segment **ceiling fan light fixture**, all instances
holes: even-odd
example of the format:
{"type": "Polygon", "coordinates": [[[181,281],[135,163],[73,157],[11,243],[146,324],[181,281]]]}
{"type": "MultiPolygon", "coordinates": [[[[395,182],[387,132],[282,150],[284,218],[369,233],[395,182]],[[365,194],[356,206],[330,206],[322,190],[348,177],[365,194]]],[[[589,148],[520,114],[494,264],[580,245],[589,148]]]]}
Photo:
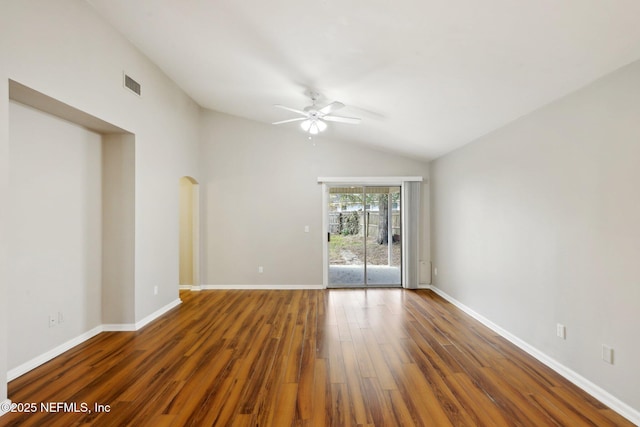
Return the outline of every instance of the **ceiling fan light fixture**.
{"type": "Polygon", "coordinates": [[[311,124],[312,126],[312,121],[309,119],[305,120],[300,123],[301,128],[306,132],[310,132],[311,124]]]}
{"type": "Polygon", "coordinates": [[[327,126],[326,122],[325,122],[322,120],[317,120],[316,123],[317,126],[319,131],[322,132],[326,130],[327,126]]]}
{"type": "Polygon", "coordinates": [[[311,135],[317,135],[319,132],[319,128],[316,121],[315,121],[313,122],[312,122],[310,127],[308,131],[311,135]]]}
{"type": "Polygon", "coordinates": [[[315,118],[311,118],[301,122],[300,125],[302,129],[312,135],[316,135],[321,132],[327,129],[327,124],[323,121],[319,119],[315,118]]]}

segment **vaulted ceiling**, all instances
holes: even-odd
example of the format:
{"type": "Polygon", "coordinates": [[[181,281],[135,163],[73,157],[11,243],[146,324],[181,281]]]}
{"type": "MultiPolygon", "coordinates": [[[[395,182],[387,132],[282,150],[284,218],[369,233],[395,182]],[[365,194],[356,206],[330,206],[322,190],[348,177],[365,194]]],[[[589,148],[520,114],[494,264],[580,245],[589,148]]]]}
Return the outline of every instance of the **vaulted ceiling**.
{"type": "MultiPolygon", "coordinates": [[[[202,107],[267,123],[295,117],[293,113],[272,107],[277,103],[300,109],[311,103],[305,92],[311,89],[323,94],[320,104],[338,100],[348,105],[336,114],[363,118],[360,125],[330,123],[326,137],[357,142],[425,159],[436,158],[585,85],[614,70],[640,58],[640,3],[636,0],[403,0],[87,0],[99,13],[153,61],[202,107]]],[[[279,125],[302,133],[297,123],[279,125]]]]}

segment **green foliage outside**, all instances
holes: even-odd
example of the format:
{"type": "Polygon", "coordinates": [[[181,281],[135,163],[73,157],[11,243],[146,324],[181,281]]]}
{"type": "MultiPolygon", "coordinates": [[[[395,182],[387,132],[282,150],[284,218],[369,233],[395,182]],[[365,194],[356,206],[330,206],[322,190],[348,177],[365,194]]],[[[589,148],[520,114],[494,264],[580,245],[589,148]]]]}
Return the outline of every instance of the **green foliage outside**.
{"type": "Polygon", "coordinates": [[[360,220],[358,212],[354,211],[346,215],[343,221],[341,234],[346,236],[347,235],[357,235],[360,230],[360,220]]]}

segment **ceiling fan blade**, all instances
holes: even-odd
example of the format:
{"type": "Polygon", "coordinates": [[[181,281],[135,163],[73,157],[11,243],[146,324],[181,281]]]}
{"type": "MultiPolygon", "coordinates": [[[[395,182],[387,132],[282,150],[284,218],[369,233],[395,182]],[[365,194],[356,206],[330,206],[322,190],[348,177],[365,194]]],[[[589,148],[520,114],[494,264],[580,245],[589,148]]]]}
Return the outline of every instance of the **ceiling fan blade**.
{"type": "Polygon", "coordinates": [[[321,118],[327,121],[343,123],[350,124],[358,124],[362,121],[361,120],[360,118],[344,117],[338,116],[325,116],[321,118]]]}
{"type": "Polygon", "coordinates": [[[275,104],[274,107],[275,107],[290,111],[304,116],[306,117],[309,115],[304,111],[300,110],[289,107],[283,105],[275,104]]]}
{"type": "Polygon", "coordinates": [[[300,117],[302,118],[297,118],[285,120],[274,122],[271,124],[276,125],[293,122],[306,120],[308,118],[304,117],[300,117]]]}
{"type": "Polygon", "coordinates": [[[345,106],[342,102],[335,101],[318,110],[318,112],[324,115],[329,114],[332,112],[342,108],[345,106]]]}

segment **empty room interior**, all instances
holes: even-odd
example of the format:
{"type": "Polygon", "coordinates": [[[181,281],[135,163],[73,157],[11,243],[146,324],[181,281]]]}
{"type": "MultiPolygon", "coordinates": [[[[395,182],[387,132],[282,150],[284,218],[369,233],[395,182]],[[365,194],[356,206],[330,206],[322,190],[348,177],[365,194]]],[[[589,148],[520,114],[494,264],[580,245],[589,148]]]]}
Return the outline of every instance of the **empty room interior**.
{"type": "Polygon", "coordinates": [[[0,10],[0,425],[328,425],[525,425],[640,425],[640,38],[640,3],[629,0],[395,2],[255,1],[2,0],[0,10]]]}

